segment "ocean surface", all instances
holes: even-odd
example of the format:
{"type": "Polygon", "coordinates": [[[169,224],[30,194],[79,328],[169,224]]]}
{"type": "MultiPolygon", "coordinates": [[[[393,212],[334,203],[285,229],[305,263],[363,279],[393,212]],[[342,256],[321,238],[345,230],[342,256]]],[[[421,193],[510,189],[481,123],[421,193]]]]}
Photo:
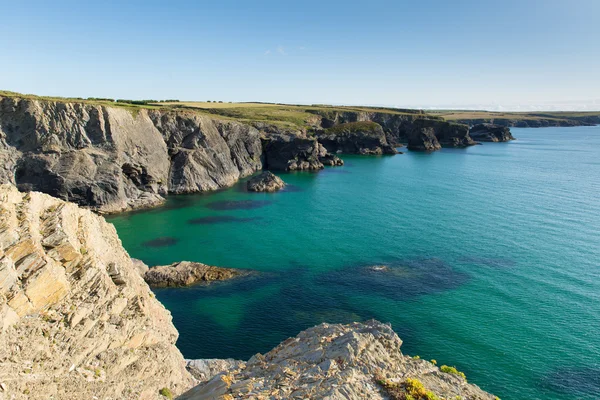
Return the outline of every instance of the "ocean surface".
{"type": "Polygon", "coordinates": [[[248,358],[256,352],[263,353],[302,330],[324,321],[345,323],[373,318],[390,323],[403,340],[403,353],[458,367],[470,381],[504,399],[600,399],[600,127],[511,129],[518,140],[510,143],[490,143],[465,149],[447,149],[431,154],[409,152],[401,155],[377,157],[345,156],[346,165],[314,173],[279,174],[290,186],[277,194],[247,193],[242,183],[231,189],[207,195],[174,196],[161,208],[110,217],[129,253],[152,266],[183,260],[260,271],[255,276],[209,286],[156,290],[157,298],[171,311],[180,336],[177,344],[186,358],[248,358]],[[387,272],[369,270],[374,265],[390,266],[387,272]]]}

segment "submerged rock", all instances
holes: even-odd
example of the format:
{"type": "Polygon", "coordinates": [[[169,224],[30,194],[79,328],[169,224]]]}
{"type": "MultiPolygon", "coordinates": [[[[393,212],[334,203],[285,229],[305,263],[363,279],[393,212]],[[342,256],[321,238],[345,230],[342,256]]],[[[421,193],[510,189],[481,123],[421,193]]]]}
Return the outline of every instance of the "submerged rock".
{"type": "Polygon", "coordinates": [[[101,217],[70,203],[37,192],[21,193],[12,185],[0,185],[0,381],[6,384],[0,396],[7,399],[91,399],[95,397],[102,399],[155,399],[159,390],[165,386],[177,394],[193,386],[193,379],[185,369],[184,359],[175,345],[178,335],[169,312],[158,302],[140,275],[145,267],[132,260],[122,246],[114,227],[101,217]]]}
{"type": "Polygon", "coordinates": [[[403,355],[400,349],[402,342],[389,325],[372,320],[364,323],[353,323],[348,325],[322,324],[304,331],[294,338],[289,338],[265,355],[255,354],[248,362],[235,365],[183,394],[179,400],[195,400],[220,398],[237,399],[245,398],[300,399],[388,399],[386,389],[392,386],[401,391],[404,383],[417,381],[427,390],[442,398],[455,398],[491,400],[496,397],[469,383],[459,375],[442,372],[430,362],[403,355]]]}
{"type": "Polygon", "coordinates": [[[229,268],[216,267],[196,262],[183,261],[164,266],[156,266],[149,269],[144,275],[144,279],[150,286],[157,287],[177,287],[188,286],[200,282],[208,282],[220,280],[226,280],[247,274],[247,271],[229,268]]]}
{"type": "Polygon", "coordinates": [[[472,127],[470,131],[470,135],[474,140],[486,142],[504,142],[512,140],[515,140],[510,131],[508,127],[499,125],[486,123],[481,123],[483,124],[478,124],[472,127]]]}
{"type": "Polygon", "coordinates": [[[249,191],[260,192],[274,192],[279,190],[285,187],[285,184],[283,180],[269,171],[264,171],[259,175],[252,178],[247,182],[247,188],[249,191]]]}

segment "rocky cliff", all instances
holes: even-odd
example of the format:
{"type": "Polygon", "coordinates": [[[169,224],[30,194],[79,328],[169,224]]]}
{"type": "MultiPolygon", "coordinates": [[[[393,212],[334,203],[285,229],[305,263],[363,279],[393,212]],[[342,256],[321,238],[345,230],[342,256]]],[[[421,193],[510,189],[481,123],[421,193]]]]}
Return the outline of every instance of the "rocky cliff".
{"type": "Polygon", "coordinates": [[[15,184],[22,190],[36,190],[104,212],[115,212],[161,204],[166,193],[185,193],[218,189],[232,185],[241,177],[249,175],[262,168],[262,149],[259,131],[248,125],[231,121],[223,121],[191,112],[161,112],[143,109],[131,111],[126,109],[85,103],[71,103],[9,97],[0,97],[0,161],[4,161],[0,176],[1,182],[15,184]]]}
{"type": "Polygon", "coordinates": [[[242,120],[237,121],[228,116],[218,116],[197,110],[164,108],[135,108],[86,102],[74,102],[12,96],[0,97],[0,183],[11,183],[23,191],[37,190],[105,213],[155,206],[162,203],[166,194],[203,192],[225,188],[261,169],[286,171],[323,169],[325,165],[334,166],[344,164],[334,153],[369,154],[393,154],[405,142],[410,150],[434,151],[444,147],[463,147],[475,144],[466,125],[447,122],[442,119],[413,110],[345,111],[324,108],[305,110],[310,116],[302,126],[242,120]]]}
{"type": "Polygon", "coordinates": [[[100,217],[75,205],[37,192],[23,193],[10,185],[0,185],[0,384],[0,398],[13,399],[149,399],[160,398],[157,392],[164,387],[178,394],[192,385],[192,378],[186,370],[184,359],[174,344],[178,335],[171,321],[171,314],[157,301],[121,244],[113,226],[100,217]]]}
{"type": "Polygon", "coordinates": [[[492,124],[479,124],[472,127],[470,131],[471,136],[474,140],[488,142],[504,142],[514,140],[509,128],[504,126],[492,124]]]}
{"type": "Polygon", "coordinates": [[[361,399],[434,399],[493,400],[495,397],[468,383],[462,374],[454,369],[444,369],[451,372],[443,372],[430,362],[405,356],[400,349],[402,342],[389,325],[374,321],[345,325],[323,324],[302,332],[294,338],[288,339],[265,355],[257,354],[246,363],[222,362],[222,371],[211,379],[197,386],[180,396],[180,400],[237,399],[247,398],[268,399],[328,399],[332,400],[361,399]]]}

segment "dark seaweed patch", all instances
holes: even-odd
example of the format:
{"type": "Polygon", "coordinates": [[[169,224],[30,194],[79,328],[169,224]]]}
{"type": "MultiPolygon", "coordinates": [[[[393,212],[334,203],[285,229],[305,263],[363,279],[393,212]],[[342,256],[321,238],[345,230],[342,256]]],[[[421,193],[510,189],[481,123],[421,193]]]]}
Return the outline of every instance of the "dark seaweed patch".
{"type": "Polygon", "coordinates": [[[233,222],[243,223],[255,221],[261,219],[260,217],[244,217],[228,216],[225,215],[221,216],[213,216],[201,217],[187,220],[187,224],[198,225],[204,225],[224,223],[235,223],[233,222]]]}
{"type": "Polygon", "coordinates": [[[171,246],[175,245],[178,241],[179,240],[173,237],[158,237],[160,238],[153,239],[142,243],[143,246],[150,247],[164,247],[171,246]]]}
{"type": "Polygon", "coordinates": [[[455,289],[466,283],[470,278],[468,274],[456,270],[442,260],[436,258],[409,260],[386,265],[389,268],[375,269],[370,266],[362,266],[333,271],[325,274],[318,279],[319,284],[328,287],[336,287],[342,290],[350,290],[366,294],[378,294],[396,300],[406,300],[418,296],[455,289]]]}
{"type": "Polygon", "coordinates": [[[208,203],[205,207],[215,210],[229,210],[250,209],[254,209],[266,206],[272,203],[272,201],[262,200],[240,200],[236,201],[219,201],[208,203]]]}
{"type": "Polygon", "coordinates": [[[540,386],[555,392],[567,394],[575,398],[582,396],[595,396],[595,398],[600,398],[600,369],[597,365],[596,367],[563,367],[548,374],[543,377],[540,386]]]}

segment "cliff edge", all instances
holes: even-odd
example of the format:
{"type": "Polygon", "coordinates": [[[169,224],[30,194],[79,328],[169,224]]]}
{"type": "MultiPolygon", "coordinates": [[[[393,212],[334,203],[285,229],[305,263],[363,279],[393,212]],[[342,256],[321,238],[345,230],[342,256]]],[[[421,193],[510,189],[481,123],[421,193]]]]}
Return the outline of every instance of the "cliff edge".
{"type": "Polygon", "coordinates": [[[124,249],[113,226],[100,217],[75,205],[37,192],[21,193],[13,185],[0,185],[0,384],[0,399],[108,399],[160,399],[159,390],[165,387],[177,394],[192,386],[193,380],[185,368],[185,361],[175,345],[178,334],[172,323],[170,313],[157,301],[124,249]]]}

